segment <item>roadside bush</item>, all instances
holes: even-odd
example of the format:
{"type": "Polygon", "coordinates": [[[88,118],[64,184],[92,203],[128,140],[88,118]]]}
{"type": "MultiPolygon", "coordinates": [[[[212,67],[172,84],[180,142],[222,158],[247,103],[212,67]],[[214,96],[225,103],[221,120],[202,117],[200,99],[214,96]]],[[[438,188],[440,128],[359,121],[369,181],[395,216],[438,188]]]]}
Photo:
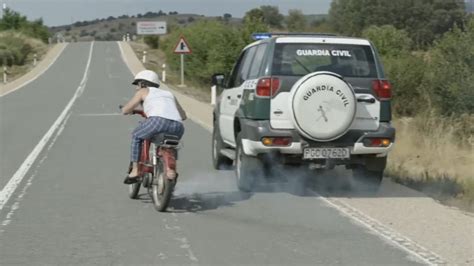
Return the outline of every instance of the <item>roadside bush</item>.
{"type": "Polygon", "coordinates": [[[392,85],[393,101],[392,100],[394,115],[401,116],[413,116],[417,114],[421,111],[431,106],[430,97],[423,85],[423,81],[427,70],[427,66],[422,55],[407,52],[398,56],[387,56],[382,58],[386,72],[386,74],[392,85]]]}
{"type": "Polygon", "coordinates": [[[169,35],[162,43],[162,48],[166,55],[168,63],[172,69],[179,70],[180,66],[180,56],[173,53],[175,46],[181,35],[185,36],[193,52],[191,55],[186,55],[185,60],[185,70],[187,75],[199,83],[204,84],[208,84],[212,74],[216,72],[230,72],[234,62],[245,42],[241,38],[238,30],[222,23],[215,21],[200,21],[185,28],[178,28],[169,35]]]}
{"type": "Polygon", "coordinates": [[[405,30],[397,30],[394,26],[390,25],[385,25],[383,26],[371,26],[363,31],[362,36],[372,41],[376,47],[380,55],[385,56],[399,56],[408,52],[412,44],[412,42],[408,34],[405,30]]]}
{"type": "Polygon", "coordinates": [[[20,32],[28,36],[42,40],[46,44],[50,35],[47,27],[43,25],[43,20],[39,19],[32,22],[28,21],[26,17],[19,14],[19,13],[7,8],[3,12],[3,16],[0,20],[0,31],[6,31],[13,30],[17,32],[20,32]]]}
{"type": "Polygon", "coordinates": [[[149,35],[151,36],[145,36],[144,39],[145,44],[147,44],[149,48],[154,49],[158,49],[159,47],[159,40],[160,42],[159,36],[155,36],[149,35]]]}
{"type": "Polygon", "coordinates": [[[18,33],[10,32],[2,32],[0,35],[0,65],[4,62],[9,66],[14,65],[24,65],[28,57],[33,51],[33,45],[29,43],[28,39],[23,35],[18,33]]]}
{"type": "Polygon", "coordinates": [[[464,32],[456,27],[452,31],[447,33],[435,44],[434,48],[430,51],[429,74],[426,84],[430,89],[430,95],[441,113],[446,116],[465,113],[474,114],[474,19],[472,16],[464,32]]]}
{"type": "Polygon", "coordinates": [[[426,97],[423,86],[423,81],[427,67],[424,59],[423,54],[410,52],[410,48],[412,42],[406,31],[397,29],[391,25],[386,25],[382,26],[371,26],[363,31],[363,36],[373,42],[381,57],[385,68],[386,74],[393,87],[393,109],[395,114],[399,116],[412,116],[416,114],[429,103],[429,97],[426,97]]]}

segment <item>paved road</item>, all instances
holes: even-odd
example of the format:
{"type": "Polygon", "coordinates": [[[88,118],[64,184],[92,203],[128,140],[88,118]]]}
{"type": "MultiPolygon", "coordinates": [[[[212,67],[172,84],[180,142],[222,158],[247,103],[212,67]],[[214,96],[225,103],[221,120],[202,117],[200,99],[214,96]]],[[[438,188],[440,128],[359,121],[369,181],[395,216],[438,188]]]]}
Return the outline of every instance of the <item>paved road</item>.
{"type": "MultiPolygon", "coordinates": [[[[127,100],[134,92],[129,85],[132,76],[120,57],[120,52],[116,43],[95,42],[83,94],[78,94],[64,122],[51,138],[0,212],[0,265],[174,265],[416,265],[420,263],[409,255],[341,215],[317,196],[295,194],[291,185],[274,186],[252,194],[239,193],[236,188],[233,171],[212,171],[210,160],[210,133],[191,121],[187,121],[183,148],[180,154],[179,168],[181,175],[170,213],[155,212],[149,198],[143,194],[140,200],[128,200],[125,186],[122,182],[128,162],[130,133],[140,118],[117,115],[117,106],[127,100]]],[[[1,128],[0,151],[0,188],[4,187],[76,93],[86,70],[91,43],[70,44],[56,63],[42,77],[23,88],[0,99],[0,124],[1,128]]]]}

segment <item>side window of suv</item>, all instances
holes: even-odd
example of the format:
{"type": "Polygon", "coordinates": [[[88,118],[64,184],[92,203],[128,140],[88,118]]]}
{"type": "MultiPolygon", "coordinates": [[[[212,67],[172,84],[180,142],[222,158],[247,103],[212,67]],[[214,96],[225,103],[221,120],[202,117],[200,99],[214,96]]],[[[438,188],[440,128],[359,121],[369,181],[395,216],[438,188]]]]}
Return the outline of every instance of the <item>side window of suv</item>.
{"type": "Polygon", "coordinates": [[[264,57],[267,46],[267,44],[260,44],[262,45],[258,45],[256,51],[253,61],[251,65],[250,71],[248,77],[250,79],[254,79],[258,77],[260,72],[261,67],[263,62],[264,57]]]}
{"type": "Polygon", "coordinates": [[[233,68],[228,79],[227,78],[226,88],[233,88],[235,83],[235,79],[240,68],[241,68],[243,59],[244,58],[247,51],[245,51],[240,54],[238,59],[233,68]]]}
{"type": "Polygon", "coordinates": [[[229,88],[237,87],[241,85],[244,81],[248,79],[248,76],[251,64],[257,48],[258,47],[254,46],[245,51],[244,55],[243,56],[236,66],[233,73],[229,84],[229,88]]]}

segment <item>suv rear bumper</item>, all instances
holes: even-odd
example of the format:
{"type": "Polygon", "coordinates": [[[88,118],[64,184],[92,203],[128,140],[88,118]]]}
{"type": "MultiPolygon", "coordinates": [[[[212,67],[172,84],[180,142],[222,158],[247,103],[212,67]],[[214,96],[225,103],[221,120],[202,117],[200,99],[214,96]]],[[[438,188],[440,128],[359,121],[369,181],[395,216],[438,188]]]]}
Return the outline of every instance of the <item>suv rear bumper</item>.
{"type": "Polygon", "coordinates": [[[268,120],[261,120],[259,121],[242,119],[241,121],[243,150],[245,154],[253,156],[264,153],[272,152],[276,151],[283,154],[302,154],[305,147],[349,147],[352,155],[362,155],[366,154],[376,155],[376,157],[385,157],[392,148],[395,140],[395,130],[390,123],[380,123],[379,129],[375,131],[362,131],[356,130],[350,131],[344,136],[337,140],[329,142],[317,142],[305,139],[300,136],[297,131],[293,129],[283,130],[272,129],[268,120]],[[264,137],[292,137],[292,144],[284,147],[265,146],[260,140],[264,137]],[[385,138],[390,139],[392,143],[387,147],[367,147],[361,142],[366,138],[385,138]]]}

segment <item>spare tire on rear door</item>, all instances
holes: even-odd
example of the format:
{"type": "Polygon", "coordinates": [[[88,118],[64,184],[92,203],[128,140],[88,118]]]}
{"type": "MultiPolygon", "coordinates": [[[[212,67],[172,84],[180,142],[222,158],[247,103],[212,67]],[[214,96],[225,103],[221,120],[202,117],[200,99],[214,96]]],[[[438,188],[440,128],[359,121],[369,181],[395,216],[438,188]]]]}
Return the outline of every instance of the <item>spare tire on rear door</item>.
{"type": "Polygon", "coordinates": [[[345,81],[340,75],[330,72],[314,72],[303,77],[295,83],[291,90],[290,99],[290,108],[292,120],[298,132],[307,138],[317,141],[330,141],[338,138],[345,134],[349,129],[355,117],[357,104],[354,91],[350,84],[345,81]]]}

